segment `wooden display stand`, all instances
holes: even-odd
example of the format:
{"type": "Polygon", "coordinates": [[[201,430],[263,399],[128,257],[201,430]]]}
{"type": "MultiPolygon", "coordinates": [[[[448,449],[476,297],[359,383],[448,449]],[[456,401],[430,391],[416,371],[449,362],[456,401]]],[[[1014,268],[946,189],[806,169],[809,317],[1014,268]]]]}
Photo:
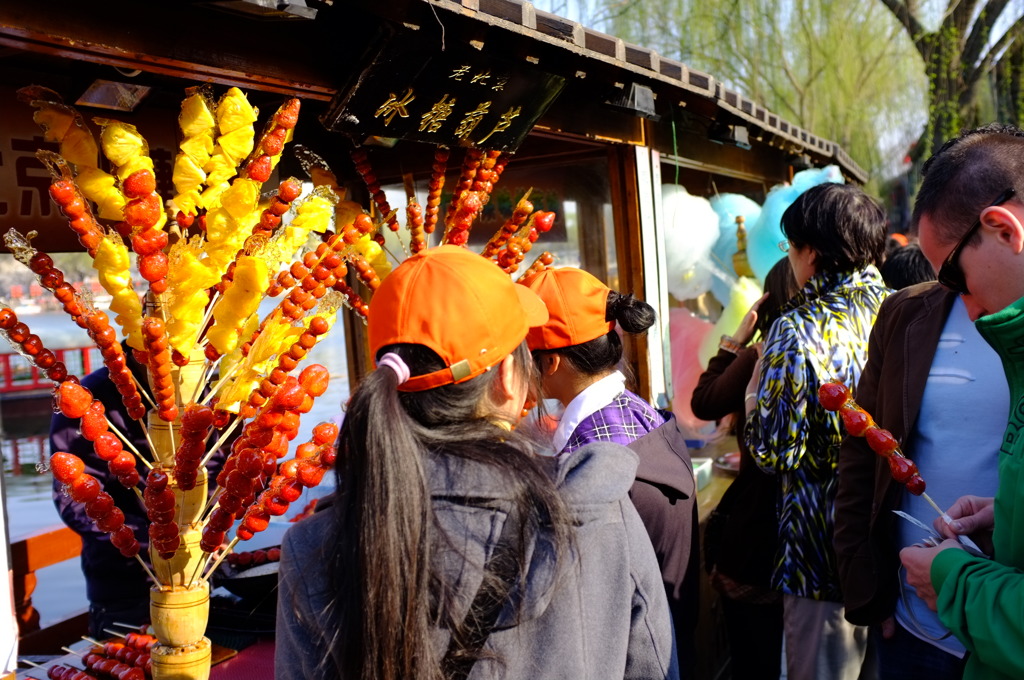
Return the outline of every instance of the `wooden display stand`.
{"type": "MultiPolygon", "coordinates": [[[[152,587],[150,597],[150,613],[154,634],[161,642],[151,650],[153,680],[208,680],[210,671],[212,646],[205,634],[209,616],[209,584],[199,573],[207,558],[200,548],[202,515],[208,496],[207,471],[201,467],[195,488],[187,491],[179,489],[173,477],[175,446],[181,442],[180,419],[171,424],[159,419],[154,410],[148,415],[148,430],[154,446],[153,457],[155,466],[162,466],[170,477],[169,487],[174,491],[181,538],[180,545],[171,560],[162,559],[151,546],[150,553],[153,570],[161,585],[152,587]]],[[[205,359],[201,350],[196,349],[186,366],[172,368],[172,378],[177,388],[178,397],[197,394],[200,389],[205,359]]],[[[185,404],[179,403],[179,413],[183,413],[185,404]]]]}

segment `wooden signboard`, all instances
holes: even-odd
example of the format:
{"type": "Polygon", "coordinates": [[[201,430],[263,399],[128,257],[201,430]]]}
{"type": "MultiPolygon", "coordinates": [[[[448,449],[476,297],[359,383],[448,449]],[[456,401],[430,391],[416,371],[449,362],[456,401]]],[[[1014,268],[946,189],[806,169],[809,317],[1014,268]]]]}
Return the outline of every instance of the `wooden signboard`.
{"type": "Polygon", "coordinates": [[[536,122],[561,92],[565,82],[564,78],[544,72],[527,62],[518,63],[502,60],[462,45],[450,46],[444,52],[427,46],[405,34],[385,37],[370,52],[370,56],[332,103],[323,120],[326,128],[351,136],[358,146],[370,138],[411,140],[454,147],[475,147],[488,150],[515,151],[536,122]]]}

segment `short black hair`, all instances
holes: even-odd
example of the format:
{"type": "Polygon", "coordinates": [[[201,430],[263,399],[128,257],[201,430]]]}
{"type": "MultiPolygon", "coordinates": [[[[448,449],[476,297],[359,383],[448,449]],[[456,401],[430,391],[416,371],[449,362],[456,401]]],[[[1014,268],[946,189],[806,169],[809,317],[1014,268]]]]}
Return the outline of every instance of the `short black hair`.
{"type": "Polygon", "coordinates": [[[888,287],[897,290],[919,283],[936,280],[936,275],[934,269],[921,250],[917,243],[912,243],[894,250],[881,266],[880,270],[883,280],[888,287]]]}
{"type": "Polygon", "coordinates": [[[962,132],[959,136],[946,142],[923,166],[923,180],[916,197],[912,218],[913,229],[917,229],[921,218],[927,216],[936,229],[939,241],[944,243],[957,241],[977,219],[980,213],[1002,192],[1010,188],[1015,189],[1019,198],[1024,185],[1024,130],[1011,125],[993,123],[988,125],[962,132]]]}
{"type": "Polygon", "coordinates": [[[807,189],[782,215],[782,229],[789,241],[796,247],[810,246],[816,254],[818,270],[828,272],[845,272],[860,269],[867,265],[880,263],[884,252],[886,235],[886,215],[880,204],[857,187],[846,184],[826,183],[807,189]]]}

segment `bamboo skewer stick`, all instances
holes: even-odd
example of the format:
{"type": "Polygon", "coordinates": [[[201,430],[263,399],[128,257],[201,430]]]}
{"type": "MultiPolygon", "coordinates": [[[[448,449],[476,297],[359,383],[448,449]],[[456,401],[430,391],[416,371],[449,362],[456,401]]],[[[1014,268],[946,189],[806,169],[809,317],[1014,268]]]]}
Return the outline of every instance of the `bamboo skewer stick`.
{"type": "Polygon", "coordinates": [[[189,402],[195,402],[201,394],[202,388],[209,382],[215,364],[207,359],[202,370],[202,378],[199,380],[194,388],[189,402]]]}
{"type": "Polygon", "coordinates": [[[143,425],[143,432],[146,438],[152,452],[155,457],[157,449],[147,429],[143,425]]]}
{"type": "MultiPolygon", "coordinates": [[[[221,554],[213,564],[206,572],[203,579],[208,581],[212,574],[240,540],[238,537],[235,537],[223,551],[221,554]]],[[[208,563],[210,558],[207,558],[208,563]]]]}
{"type": "MultiPolygon", "coordinates": [[[[126,436],[118,430],[114,423],[111,422],[109,418],[105,416],[105,418],[110,430],[121,440],[123,444],[137,456],[150,470],[154,467],[147,458],[148,457],[142,455],[126,436]]],[[[149,443],[152,447],[152,442],[149,443]]]]}
{"type": "Polygon", "coordinates": [[[136,387],[145,400],[149,402],[151,408],[155,409],[156,405],[154,401],[147,391],[141,384],[132,372],[129,371],[129,373],[132,377],[133,382],[135,383],[136,387]]]}
{"type": "Polygon", "coordinates": [[[72,649],[69,647],[65,646],[61,646],[61,649],[67,652],[75,655],[79,657],[85,656],[81,653],[72,649]]]}
{"type": "Polygon", "coordinates": [[[135,556],[138,561],[145,571],[149,577],[153,580],[154,584],[158,586],[162,585],[161,583],[142,559],[137,553],[135,556]]]}
{"type": "Polygon", "coordinates": [[[222,435],[202,460],[200,463],[200,467],[205,467],[214,454],[218,451],[233,431],[241,421],[241,418],[237,418],[231,422],[222,435]]]}
{"type": "Polygon", "coordinates": [[[224,488],[219,488],[210,498],[200,514],[200,525],[205,525],[216,503],[224,492],[224,488]]]}
{"type": "Polygon", "coordinates": [[[213,388],[209,391],[201,403],[203,405],[209,404],[217,393],[243,364],[243,361],[239,361],[224,375],[220,378],[213,388]]]}
{"type": "Polygon", "coordinates": [[[108,634],[123,638],[126,638],[126,634],[108,628],[104,628],[103,631],[108,634]]]}
{"type": "MultiPolygon", "coordinates": [[[[201,560],[197,563],[196,567],[191,576],[186,587],[191,588],[196,579],[197,576],[200,572],[205,564],[207,560],[201,560]]],[[[209,553],[205,553],[208,560],[209,553]]]]}

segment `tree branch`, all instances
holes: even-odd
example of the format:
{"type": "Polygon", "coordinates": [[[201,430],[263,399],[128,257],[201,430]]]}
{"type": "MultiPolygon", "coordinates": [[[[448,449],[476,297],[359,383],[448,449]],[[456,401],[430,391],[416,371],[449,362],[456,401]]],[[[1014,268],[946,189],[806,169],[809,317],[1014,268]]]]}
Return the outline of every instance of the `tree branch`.
{"type": "Polygon", "coordinates": [[[926,46],[924,39],[926,32],[923,26],[911,12],[904,0],[881,0],[883,4],[894,14],[897,19],[906,30],[913,43],[918,51],[927,62],[926,46]]]}
{"type": "Polygon", "coordinates": [[[980,63],[967,74],[967,70],[971,65],[965,62],[961,65],[965,72],[964,80],[966,86],[965,91],[971,91],[980,79],[986,75],[996,61],[1014,41],[1024,36],[1024,18],[1019,18],[1000,38],[987,53],[980,63]]]}
{"type": "Polygon", "coordinates": [[[965,70],[976,66],[986,45],[990,39],[992,28],[1001,15],[1008,4],[1010,0],[994,0],[988,3],[974,23],[969,34],[963,44],[961,62],[965,70]]]}

